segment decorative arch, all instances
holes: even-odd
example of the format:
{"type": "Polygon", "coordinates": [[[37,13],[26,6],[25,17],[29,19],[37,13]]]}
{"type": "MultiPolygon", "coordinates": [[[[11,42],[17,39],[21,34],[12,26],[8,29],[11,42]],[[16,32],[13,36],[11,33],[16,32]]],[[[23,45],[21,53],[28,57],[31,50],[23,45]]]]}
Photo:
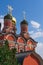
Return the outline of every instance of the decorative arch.
{"type": "Polygon", "coordinates": [[[24,51],[25,39],[22,37],[18,37],[17,41],[18,45],[18,52],[24,52],[24,51]]]}
{"type": "Polygon", "coordinates": [[[10,34],[9,34],[5,36],[5,39],[7,39],[9,43],[9,48],[11,49],[15,47],[15,45],[16,39],[14,35],[10,34]]]}
{"type": "Polygon", "coordinates": [[[33,43],[30,39],[26,41],[28,42],[26,43],[27,45],[25,47],[26,51],[34,50],[33,49],[33,43]]]}
{"type": "Polygon", "coordinates": [[[34,52],[25,57],[23,61],[23,65],[43,65],[43,63],[42,58],[36,53],[34,52]]]}
{"type": "Polygon", "coordinates": [[[36,44],[33,40],[29,39],[28,39],[26,43],[25,50],[28,51],[35,50],[36,44]]]}
{"type": "Polygon", "coordinates": [[[14,35],[10,34],[9,34],[5,36],[5,39],[10,40],[11,40],[15,41],[16,39],[14,35]]]}

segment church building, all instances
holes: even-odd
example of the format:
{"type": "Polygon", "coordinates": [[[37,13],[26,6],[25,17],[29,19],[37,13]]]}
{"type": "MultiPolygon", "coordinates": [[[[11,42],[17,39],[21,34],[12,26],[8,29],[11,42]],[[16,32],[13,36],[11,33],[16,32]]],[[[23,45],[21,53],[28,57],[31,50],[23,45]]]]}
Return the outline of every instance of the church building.
{"type": "MultiPolygon", "coordinates": [[[[39,54],[38,55],[35,51],[35,49],[37,46],[38,41],[37,43],[32,37],[31,38],[29,33],[28,30],[28,21],[26,20],[25,19],[20,22],[20,27],[21,31],[20,29],[20,34],[17,34],[16,31],[17,31],[16,24],[16,18],[11,15],[13,14],[9,13],[5,15],[4,18],[4,27],[2,31],[0,33],[0,46],[5,43],[2,41],[5,40],[3,41],[8,40],[9,44],[9,49],[16,48],[16,57],[18,61],[21,65],[43,65],[43,61],[39,54]],[[3,43],[2,44],[2,42],[3,42],[3,43]]],[[[0,27],[1,29],[1,25],[0,23],[0,27]]],[[[10,12],[11,12],[11,11],[10,10],[10,12]]]]}

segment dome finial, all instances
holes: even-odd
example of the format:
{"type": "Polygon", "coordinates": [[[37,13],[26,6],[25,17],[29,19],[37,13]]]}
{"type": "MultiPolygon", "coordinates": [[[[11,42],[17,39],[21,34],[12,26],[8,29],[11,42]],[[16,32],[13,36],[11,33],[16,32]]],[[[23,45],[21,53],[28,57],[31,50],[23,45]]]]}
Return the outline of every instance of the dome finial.
{"type": "Polygon", "coordinates": [[[24,10],[23,13],[24,21],[26,18],[26,12],[24,10]]]}
{"type": "Polygon", "coordinates": [[[9,14],[13,15],[12,14],[12,12],[13,8],[9,5],[8,4],[8,8],[9,14]]]}

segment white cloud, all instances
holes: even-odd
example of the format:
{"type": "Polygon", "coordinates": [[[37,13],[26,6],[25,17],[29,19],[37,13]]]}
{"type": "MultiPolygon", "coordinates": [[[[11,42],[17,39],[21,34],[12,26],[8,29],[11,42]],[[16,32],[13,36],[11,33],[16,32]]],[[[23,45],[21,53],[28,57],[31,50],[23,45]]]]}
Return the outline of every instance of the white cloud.
{"type": "Polygon", "coordinates": [[[4,15],[0,15],[0,18],[4,18],[4,15]]]}
{"type": "Polygon", "coordinates": [[[40,26],[40,24],[39,23],[35,21],[31,21],[32,26],[35,28],[39,28],[40,26]]]}
{"type": "Polygon", "coordinates": [[[38,43],[36,48],[36,52],[43,58],[43,43],[38,43]]]}
{"type": "Polygon", "coordinates": [[[43,32],[41,28],[40,29],[40,24],[38,22],[32,21],[31,22],[32,26],[37,29],[35,30],[30,32],[32,38],[36,38],[43,37],[43,32]]]}
{"type": "Polygon", "coordinates": [[[33,34],[35,32],[33,31],[29,31],[30,34],[33,34]]]}
{"type": "Polygon", "coordinates": [[[43,31],[39,31],[35,32],[32,34],[31,35],[32,38],[36,38],[43,37],[43,31]]]}

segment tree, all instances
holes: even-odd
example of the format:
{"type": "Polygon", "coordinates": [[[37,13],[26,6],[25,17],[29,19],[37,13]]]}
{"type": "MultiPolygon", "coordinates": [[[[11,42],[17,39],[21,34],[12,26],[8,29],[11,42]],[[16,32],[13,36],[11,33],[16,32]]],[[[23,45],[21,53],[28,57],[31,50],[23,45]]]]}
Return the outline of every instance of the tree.
{"type": "Polygon", "coordinates": [[[4,46],[3,44],[0,48],[0,65],[19,65],[19,63],[17,61],[16,56],[15,58],[16,49],[14,48],[10,50],[8,45],[8,41],[6,40],[4,44],[4,46]]]}

